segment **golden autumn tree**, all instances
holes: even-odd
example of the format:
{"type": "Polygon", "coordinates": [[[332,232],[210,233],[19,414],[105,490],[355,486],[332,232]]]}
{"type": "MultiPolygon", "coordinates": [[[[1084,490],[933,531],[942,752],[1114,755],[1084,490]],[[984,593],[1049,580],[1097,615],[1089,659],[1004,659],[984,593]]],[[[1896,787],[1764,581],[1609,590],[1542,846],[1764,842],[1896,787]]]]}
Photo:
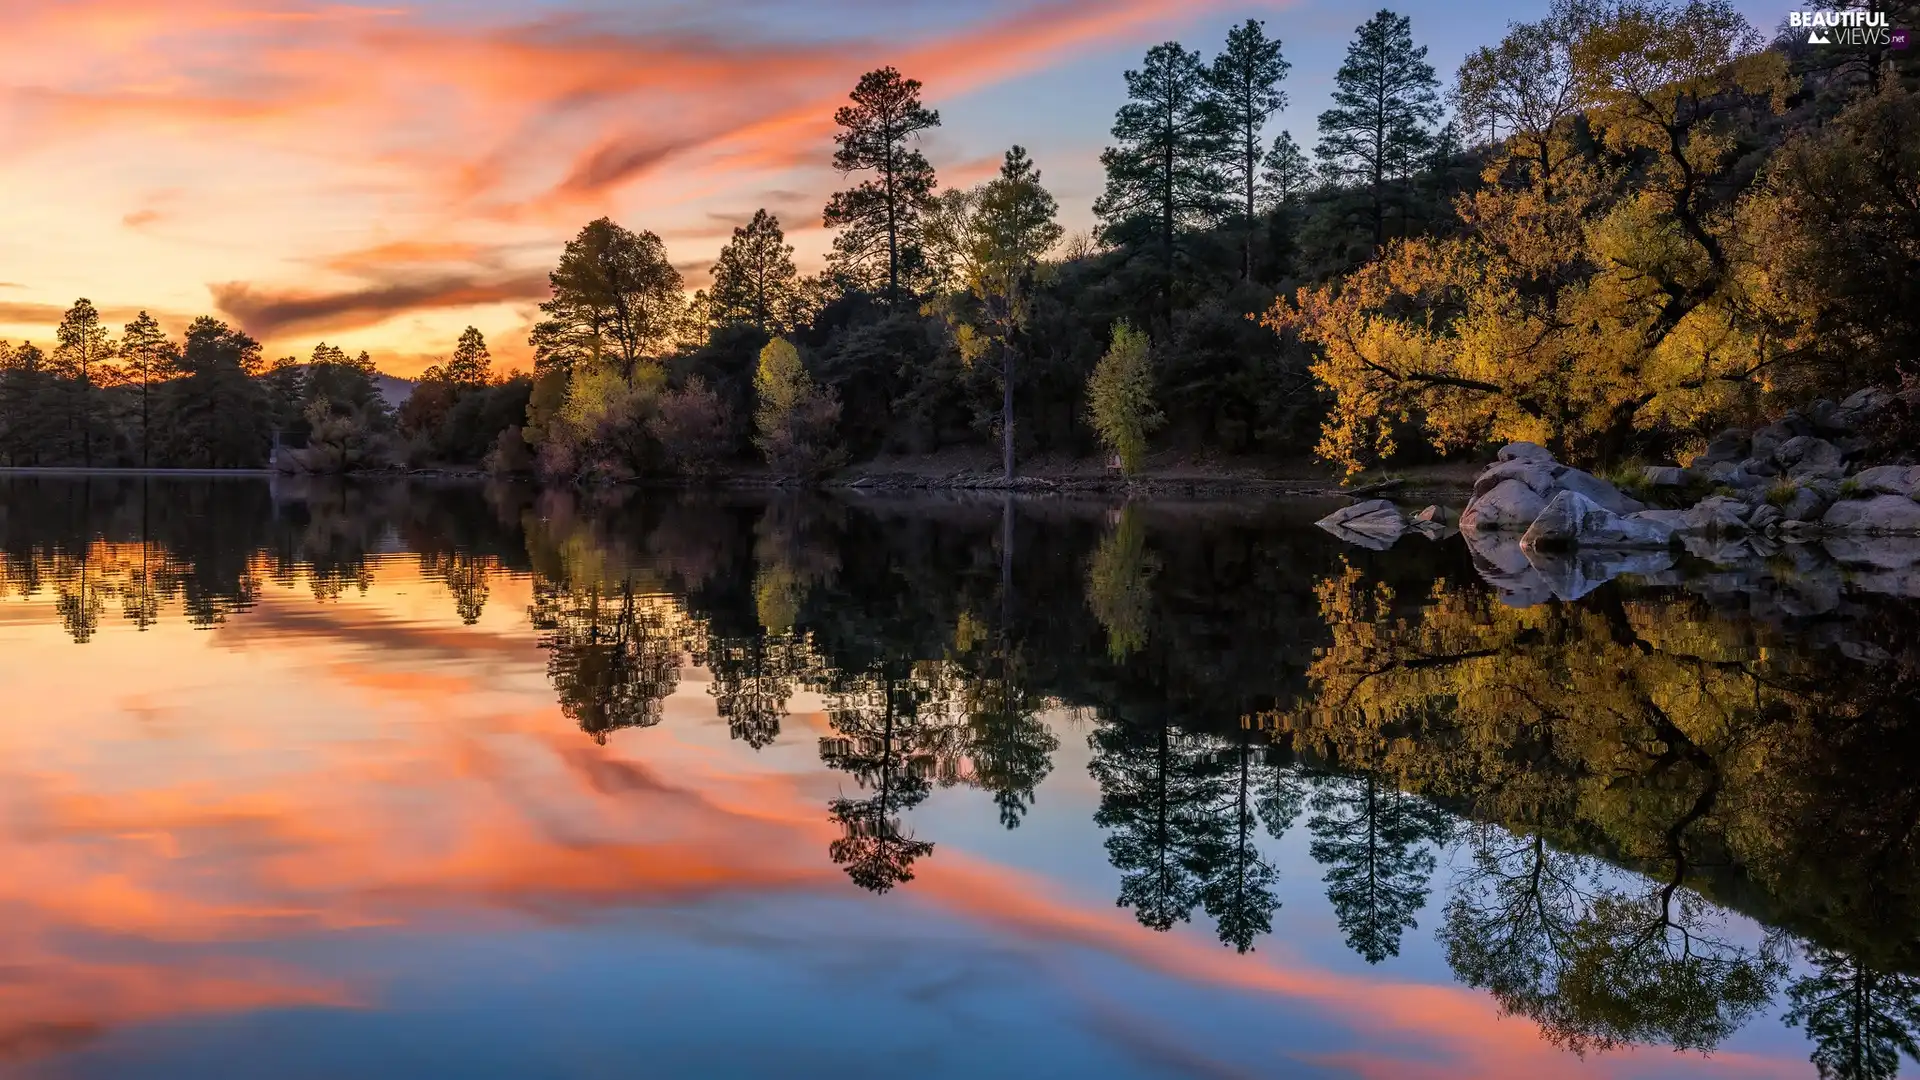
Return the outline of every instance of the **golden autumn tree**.
{"type": "Polygon", "coordinates": [[[1458,201],[1460,236],[1399,242],[1346,279],[1279,300],[1264,321],[1277,330],[1293,329],[1321,350],[1313,374],[1335,396],[1317,451],[1353,470],[1396,451],[1395,428],[1410,423],[1438,450],[1461,450],[1489,440],[1528,439],[1581,459],[1617,457],[1640,433],[1658,425],[1676,427],[1727,412],[1779,356],[1778,342],[1752,301],[1730,237],[1739,205],[1730,114],[1778,109],[1788,83],[1783,59],[1761,51],[1746,21],[1721,0],[1616,0],[1610,3],[1563,3],[1543,22],[1515,26],[1501,45],[1469,56],[1454,96],[1465,117],[1507,135],[1485,169],[1486,186],[1458,201]]]}

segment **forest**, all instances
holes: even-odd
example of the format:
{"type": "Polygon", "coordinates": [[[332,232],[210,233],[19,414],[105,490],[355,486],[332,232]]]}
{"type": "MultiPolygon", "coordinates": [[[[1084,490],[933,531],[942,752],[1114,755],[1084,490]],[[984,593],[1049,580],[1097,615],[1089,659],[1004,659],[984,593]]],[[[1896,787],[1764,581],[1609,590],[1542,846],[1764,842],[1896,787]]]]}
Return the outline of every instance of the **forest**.
{"type": "MultiPolygon", "coordinates": [[[[762,209],[740,225],[712,263],[711,285],[690,293],[657,233],[601,217],[565,243],[530,339],[532,371],[496,372],[481,332],[470,328],[393,409],[372,358],[327,345],[269,362],[246,332],[209,315],[174,338],[145,312],[116,331],[87,299],[71,305],[50,344],[0,342],[0,462],[10,466],[274,467],[305,473],[462,465],[564,484],[748,474],[815,479],[859,461],[972,447],[1013,477],[1023,460],[1095,457],[1136,473],[1158,454],[1320,459],[1344,470],[1481,453],[1489,444],[1527,438],[1587,466],[1682,454],[1718,430],[1869,383],[1897,387],[1920,375],[1920,61],[1884,43],[1810,44],[1785,29],[1770,43],[1724,0],[1556,0],[1539,21],[1513,24],[1442,80],[1409,18],[1382,9],[1356,28],[1311,148],[1280,131],[1290,62],[1258,19],[1235,26],[1212,56],[1170,40],[1125,72],[1092,233],[1065,236],[1038,152],[1010,146],[997,176],[973,187],[943,187],[920,142],[941,120],[912,76],[887,66],[862,76],[837,114],[831,164],[847,183],[821,210],[834,242],[824,270],[800,275],[778,218],[762,209]]],[[[1895,27],[1920,22],[1920,5],[1876,3],[1895,27]]]]}

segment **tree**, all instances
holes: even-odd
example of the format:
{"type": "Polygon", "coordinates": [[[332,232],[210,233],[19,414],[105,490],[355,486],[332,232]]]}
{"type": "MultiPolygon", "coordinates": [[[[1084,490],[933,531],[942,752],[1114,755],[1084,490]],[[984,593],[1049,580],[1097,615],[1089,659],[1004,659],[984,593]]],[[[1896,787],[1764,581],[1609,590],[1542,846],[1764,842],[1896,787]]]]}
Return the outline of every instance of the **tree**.
{"type": "Polygon", "coordinates": [[[1004,479],[1012,480],[1014,469],[1014,386],[1017,337],[1028,323],[1034,273],[1041,257],[1056,244],[1064,232],[1055,220],[1058,204],[1040,183],[1040,174],[1024,148],[1016,145],[1007,151],[998,177],[969,192],[949,192],[941,198],[934,240],[949,252],[945,260],[956,265],[962,285],[978,304],[977,318],[957,318],[958,342],[963,362],[972,364],[993,354],[1002,389],[1000,419],[1004,479]]]}
{"type": "Polygon", "coordinates": [[[824,211],[824,225],[841,230],[834,240],[833,268],[870,289],[877,284],[888,303],[896,303],[906,294],[903,286],[921,273],[923,262],[919,244],[919,220],[931,200],[935,182],[934,171],[916,146],[921,133],[940,125],[939,113],[921,106],[919,81],[903,78],[895,68],[887,67],[864,74],[851,94],[852,104],[837,109],[834,120],[841,130],[835,136],[834,168],[843,176],[870,171],[875,176],[833,196],[824,211]]]}
{"type": "Polygon", "coordinates": [[[167,464],[174,467],[225,468],[256,468],[265,463],[271,440],[264,390],[254,377],[260,366],[259,345],[251,337],[216,319],[202,315],[188,326],[178,364],[182,377],[163,384],[164,393],[155,401],[161,435],[157,443],[167,464]]]}
{"type": "Polygon", "coordinates": [[[1439,118],[1438,83],[1433,69],[1425,60],[1427,49],[1412,44],[1410,19],[1383,9],[1359,28],[1335,80],[1334,107],[1319,115],[1320,140],[1315,153],[1330,165],[1365,185],[1370,193],[1375,248],[1385,245],[1386,183],[1411,171],[1421,160],[1430,138],[1427,128],[1439,118]]]}
{"type": "Polygon", "coordinates": [[[1278,207],[1290,205],[1302,196],[1312,185],[1313,179],[1311,166],[1289,131],[1281,131],[1263,160],[1261,175],[1261,193],[1266,205],[1278,207]]]}
{"type": "Polygon", "coordinates": [[[111,359],[117,351],[106,326],[90,301],[81,297],[65,312],[56,332],[57,343],[52,358],[56,375],[74,384],[67,391],[69,399],[68,418],[70,434],[79,441],[83,466],[93,465],[97,402],[95,374],[97,368],[111,359]]]}
{"type": "Polygon", "coordinates": [[[735,228],[730,242],[723,249],[712,271],[712,286],[706,297],[710,322],[715,325],[737,322],[750,324],[765,334],[779,334],[795,324],[799,315],[799,279],[792,260],[793,247],[787,244],[777,218],[760,208],[746,226],[735,228]]]}
{"type": "Polygon", "coordinates": [[[1150,342],[1147,335],[1122,322],[1114,324],[1111,346],[1101,358],[1087,384],[1089,421],[1104,446],[1118,458],[1123,473],[1135,475],[1144,463],[1148,436],[1161,425],[1164,419],[1154,402],[1150,342]]]}
{"type": "Polygon", "coordinates": [[[631,384],[637,366],[669,345],[677,332],[682,300],[683,279],[670,263],[660,237],[649,231],[634,233],[604,217],[588,223],[567,246],[549,278],[553,296],[539,306],[545,318],[536,324],[531,336],[537,372],[555,368],[569,372],[589,364],[608,363],[631,384]]]}
{"type": "Polygon", "coordinates": [[[151,426],[150,388],[153,382],[170,377],[173,371],[176,348],[155,319],[143,310],[131,321],[125,325],[120,344],[120,356],[138,382],[140,390],[140,460],[142,467],[150,466],[151,426]]]}
{"type": "Polygon", "coordinates": [[[491,380],[491,367],[490,354],[482,334],[476,327],[469,326],[460,335],[454,353],[444,368],[444,379],[457,390],[485,387],[491,380]]]}
{"type": "Polygon", "coordinates": [[[1786,992],[1791,1006],[1784,1019],[1790,1025],[1803,1027],[1816,1044],[1811,1058],[1822,1080],[1892,1080],[1898,1073],[1901,1054],[1920,1061],[1916,1032],[1920,1032],[1920,979],[1896,972],[1876,971],[1854,957],[1832,949],[1817,947],[1808,950],[1813,971],[1793,983],[1786,992]]]}
{"type": "Polygon", "coordinates": [[[660,443],[669,461],[684,474],[698,476],[711,471],[727,454],[734,438],[724,404],[699,376],[692,376],[682,389],[665,394],[660,400],[658,410],[648,421],[648,430],[660,443]]]}
{"type": "Polygon", "coordinates": [[[1165,717],[1141,724],[1110,719],[1088,739],[1095,752],[1088,769],[1100,787],[1100,803],[1093,820],[1110,832],[1105,843],[1109,859],[1122,876],[1118,904],[1132,908],[1141,925],[1164,932],[1177,921],[1188,921],[1193,908],[1201,902],[1204,883],[1200,875],[1216,832],[1207,812],[1211,794],[1226,772],[1196,737],[1179,732],[1165,717]]]}
{"type": "Polygon", "coordinates": [[[530,615],[533,626],[540,631],[539,645],[549,652],[548,671],[564,715],[602,745],[615,730],[656,725],[662,720],[662,703],[678,685],[681,648],[669,633],[664,612],[638,594],[631,576],[621,575],[610,581],[589,573],[569,576],[565,581],[537,581],[530,615]]]}
{"type": "Polygon", "coordinates": [[[53,428],[55,417],[53,402],[56,381],[42,350],[31,342],[23,341],[15,348],[0,341],[0,436],[9,465],[40,465],[47,450],[54,445],[53,428]]]}
{"type": "Polygon", "coordinates": [[[1370,770],[1358,778],[1333,780],[1320,786],[1310,798],[1314,812],[1307,825],[1314,838],[1309,850],[1313,858],[1326,867],[1327,894],[1350,947],[1370,964],[1398,955],[1401,932],[1415,926],[1414,915],[1424,904],[1436,859],[1429,845],[1444,839],[1448,830],[1448,816],[1427,802],[1386,785],[1370,770]]]}
{"type": "Polygon", "coordinates": [[[1226,180],[1216,165],[1224,139],[1218,116],[1208,107],[1206,72],[1197,53],[1186,50],[1176,41],[1150,48],[1141,69],[1125,72],[1129,101],[1118,110],[1111,133],[1118,145],[1107,148],[1100,157],[1106,172],[1106,189],[1093,208],[1103,223],[1103,239],[1117,245],[1150,236],[1159,257],[1161,315],[1170,318],[1178,236],[1183,229],[1212,225],[1223,211],[1226,180]]]}
{"type": "Polygon", "coordinates": [[[843,835],[829,844],[830,856],[858,886],[879,893],[913,879],[913,863],[933,852],[934,844],[917,839],[901,825],[900,815],[925,800],[931,792],[930,776],[940,771],[947,741],[942,685],[920,674],[904,674],[883,663],[878,671],[832,674],[825,689],[827,718],[834,734],[821,737],[819,753],[824,766],[848,772],[868,795],[864,798],[837,797],[830,802],[830,817],[843,828],[843,835]]]}
{"type": "Polygon", "coordinates": [[[1086,593],[1088,605],[1106,633],[1109,657],[1118,663],[1145,645],[1151,622],[1153,581],[1161,569],[1161,561],[1146,548],[1145,530],[1137,509],[1129,503],[1120,509],[1109,532],[1102,539],[1091,560],[1087,572],[1086,593]]]}
{"type": "Polygon", "coordinates": [[[840,406],[829,392],[816,387],[807,373],[794,346],[784,338],[775,338],[762,349],[754,384],[757,404],[755,414],[756,444],[766,456],[769,465],[785,475],[811,476],[837,465],[840,455],[829,443],[840,406]]]}
{"type": "Polygon", "coordinates": [[[1263,156],[1262,134],[1268,119],[1285,107],[1286,95],[1278,88],[1290,66],[1282,56],[1281,41],[1266,38],[1263,23],[1251,18],[1229,31],[1225,50],[1212,61],[1205,74],[1208,105],[1225,136],[1220,161],[1238,199],[1243,246],[1242,278],[1253,278],[1254,242],[1263,156]]]}

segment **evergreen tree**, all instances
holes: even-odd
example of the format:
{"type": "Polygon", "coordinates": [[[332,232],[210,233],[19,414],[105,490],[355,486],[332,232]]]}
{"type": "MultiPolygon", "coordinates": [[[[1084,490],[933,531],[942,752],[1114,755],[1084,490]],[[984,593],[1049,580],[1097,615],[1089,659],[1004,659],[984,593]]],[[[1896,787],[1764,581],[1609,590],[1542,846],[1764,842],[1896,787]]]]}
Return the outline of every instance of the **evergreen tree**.
{"type": "Polygon", "coordinates": [[[841,230],[835,238],[832,265],[838,273],[872,291],[876,285],[889,302],[898,302],[924,270],[918,222],[933,198],[935,172],[916,146],[922,132],[940,125],[939,113],[921,106],[919,81],[903,78],[895,68],[887,67],[864,74],[851,94],[852,103],[837,110],[834,167],[842,175],[871,172],[873,177],[833,196],[824,211],[824,225],[841,230]]]}
{"type": "Polygon", "coordinates": [[[1334,107],[1320,114],[1317,155],[1342,177],[1354,179],[1369,190],[1375,248],[1385,245],[1386,185],[1422,163],[1430,142],[1429,127],[1439,118],[1438,83],[1433,68],[1426,61],[1427,48],[1413,45],[1410,19],[1383,9],[1359,28],[1335,80],[1334,107]]]}
{"type": "Polygon", "coordinates": [[[1261,175],[1261,194],[1264,205],[1268,207],[1280,207],[1292,205],[1313,185],[1313,173],[1311,165],[1289,132],[1282,131],[1264,157],[1261,175]]]}
{"type": "Polygon", "coordinates": [[[1414,916],[1425,903],[1436,857],[1429,845],[1444,839],[1448,825],[1447,815],[1422,799],[1397,790],[1370,771],[1358,778],[1329,782],[1313,793],[1308,828],[1314,838],[1309,850],[1313,858],[1326,867],[1327,894],[1349,947],[1372,964],[1398,954],[1401,933],[1415,925],[1414,916]]]}
{"type": "Polygon", "coordinates": [[[868,795],[863,798],[836,798],[830,802],[830,817],[843,828],[843,835],[830,843],[829,855],[861,887],[879,893],[912,879],[914,862],[932,852],[934,844],[917,839],[903,827],[898,816],[925,800],[931,792],[930,776],[942,770],[947,742],[940,685],[919,675],[903,675],[889,668],[867,673],[834,673],[827,689],[827,715],[834,734],[820,739],[820,757],[823,765],[848,772],[868,795]]]}
{"type": "Polygon", "coordinates": [[[1242,278],[1251,279],[1253,272],[1254,244],[1263,161],[1263,131],[1268,120],[1285,106],[1286,94],[1278,88],[1290,66],[1282,55],[1281,41],[1266,38],[1262,21],[1250,19],[1229,31],[1226,48],[1212,62],[1206,71],[1208,104],[1225,136],[1220,161],[1238,204],[1238,222],[1243,244],[1242,278]]]}
{"type": "Polygon", "coordinates": [[[472,389],[486,386],[491,380],[491,365],[490,354],[482,334],[476,327],[469,326],[460,335],[453,355],[444,368],[445,380],[456,389],[472,389]]]}
{"type": "Polygon", "coordinates": [[[52,358],[56,375],[65,383],[69,439],[79,446],[83,465],[91,468],[96,437],[98,398],[96,383],[97,369],[115,355],[116,348],[101,317],[89,300],[81,297],[66,311],[56,333],[57,342],[52,358]]]}
{"type": "Polygon", "coordinates": [[[1123,874],[1118,904],[1132,908],[1142,925],[1165,932],[1177,921],[1188,921],[1193,908],[1201,902],[1204,883],[1201,876],[1216,831],[1208,817],[1209,795],[1225,771],[1192,737],[1180,733],[1162,719],[1152,724],[1106,723],[1091,738],[1095,755],[1088,766],[1102,792],[1094,822],[1111,831],[1105,843],[1111,863],[1123,874]]]}
{"type": "Polygon", "coordinates": [[[1856,958],[1827,948],[1809,948],[1812,971],[1786,990],[1791,1007],[1784,1018],[1788,1024],[1803,1027],[1816,1046],[1811,1058],[1822,1080],[1890,1080],[1898,1074],[1901,1055],[1920,1061],[1916,1034],[1920,1032],[1920,979],[1896,972],[1874,970],[1856,958]]]}
{"type": "Polygon", "coordinates": [[[59,417],[52,406],[55,389],[55,379],[40,348],[24,340],[17,348],[0,341],[0,448],[10,466],[37,466],[56,444],[55,432],[59,417]]]}
{"type": "Polygon", "coordinates": [[[120,345],[120,355],[133,378],[137,379],[140,390],[140,460],[143,467],[150,465],[151,423],[151,385],[172,375],[177,349],[153,317],[143,310],[130,322],[125,325],[120,345]]]}
{"type": "Polygon", "coordinates": [[[251,337],[211,317],[201,316],[189,326],[178,364],[183,377],[166,382],[156,402],[161,457],[171,466],[206,468],[256,468],[265,464],[271,440],[266,394],[254,376],[259,366],[259,345],[251,337]]]}
{"type": "Polygon", "coordinates": [[[705,295],[711,324],[746,323],[767,334],[782,333],[794,324],[799,314],[799,278],[792,259],[793,247],[786,242],[778,219],[761,208],[746,226],[735,228],[730,242],[724,247],[712,271],[712,289],[705,295]]]}
{"type": "Polygon", "coordinates": [[[1111,134],[1119,143],[1103,151],[1101,160],[1106,172],[1106,189],[1093,208],[1103,223],[1103,237],[1111,244],[1125,244],[1149,238],[1159,259],[1161,315],[1170,318],[1177,243],[1182,230],[1210,226],[1222,215],[1227,180],[1216,165],[1225,139],[1217,114],[1208,105],[1206,72],[1197,53],[1186,50],[1176,41],[1150,48],[1141,69],[1125,71],[1129,101],[1118,110],[1111,134]]]}

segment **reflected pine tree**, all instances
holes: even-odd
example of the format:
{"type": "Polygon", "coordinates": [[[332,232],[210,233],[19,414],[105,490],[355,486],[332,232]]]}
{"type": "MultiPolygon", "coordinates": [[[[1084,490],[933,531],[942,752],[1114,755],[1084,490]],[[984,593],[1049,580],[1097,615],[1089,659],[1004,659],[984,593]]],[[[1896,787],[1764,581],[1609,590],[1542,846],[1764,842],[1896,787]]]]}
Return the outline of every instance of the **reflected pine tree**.
{"type": "Polygon", "coordinates": [[[1009,643],[1004,634],[987,634],[969,613],[963,612],[955,631],[953,675],[958,685],[959,707],[965,718],[964,753],[970,766],[968,781],[992,794],[1003,827],[1017,828],[1035,801],[1035,790],[1050,772],[1058,739],[1039,715],[1046,699],[1034,690],[1022,649],[1009,643]]]}
{"type": "Polygon", "coordinates": [[[827,716],[834,733],[820,740],[820,757],[825,766],[847,772],[866,795],[860,798],[838,797],[829,804],[831,818],[843,831],[829,846],[830,857],[862,888],[881,893],[912,879],[914,862],[932,853],[933,843],[916,839],[902,824],[899,816],[927,799],[935,780],[954,771],[955,760],[950,687],[940,672],[925,665],[882,664],[863,672],[826,671],[821,688],[827,699],[827,716]]]}
{"type": "Polygon", "coordinates": [[[1226,802],[1215,811],[1224,820],[1226,840],[1209,848],[1217,856],[1202,868],[1202,906],[1215,921],[1220,940],[1242,953],[1250,951],[1256,938],[1271,931],[1273,916],[1280,906],[1275,890],[1279,873],[1256,842],[1261,827],[1276,841],[1285,835],[1303,808],[1305,788],[1297,772],[1279,763],[1277,749],[1256,744],[1250,727],[1244,725],[1229,754],[1230,773],[1226,802]]]}
{"type": "Polygon", "coordinates": [[[1843,952],[1817,947],[1807,951],[1811,972],[1788,986],[1786,1023],[1804,1028],[1816,1046],[1811,1058],[1823,1080],[1888,1080],[1898,1074],[1901,1054],[1920,1061],[1920,1045],[1916,1045],[1916,1032],[1920,1032],[1920,979],[1907,974],[1873,970],[1843,952]]]}
{"type": "Polygon", "coordinates": [[[1219,802],[1226,770],[1205,740],[1178,731],[1164,719],[1131,723],[1117,718],[1104,723],[1089,737],[1094,754],[1089,767],[1102,793],[1094,821],[1111,832],[1104,843],[1111,863],[1122,874],[1118,905],[1132,908],[1142,925],[1162,931],[1190,918],[1191,910],[1200,903],[1205,885],[1204,870],[1215,863],[1224,838],[1210,809],[1219,802]]]}
{"type": "Polygon", "coordinates": [[[454,601],[455,611],[465,625],[476,625],[483,613],[490,594],[492,571],[489,561],[465,549],[443,552],[424,552],[419,557],[420,574],[440,581],[454,601]]]}
{"type": "Polygon", "coordinates": [[[1308,822],[1311,856],[1327,868],[1324,881],[1347,945],[1371,964],[1398,955],[1401,934],[1417,925],[1414,917],[1426,901],[1436,863],[1433,845],[1447,839],[1453,818],[1424,799],[1393,787],[1372,770],[1356,776],[1322,777],[1309,799],[1313,813],[1308,822]]]}
{"type": "Polygon", "coordinates": [[[779,735],[787,703],[800,681],[815,672],[815,662],[806,638],[791,632],[775,633],[768,632],[729,638],[710,638],[703,661],[710,674],[709,694],[715,699],[717,713],[727,721],[731,737],[757,750],[770,745],[779,735]]]}

